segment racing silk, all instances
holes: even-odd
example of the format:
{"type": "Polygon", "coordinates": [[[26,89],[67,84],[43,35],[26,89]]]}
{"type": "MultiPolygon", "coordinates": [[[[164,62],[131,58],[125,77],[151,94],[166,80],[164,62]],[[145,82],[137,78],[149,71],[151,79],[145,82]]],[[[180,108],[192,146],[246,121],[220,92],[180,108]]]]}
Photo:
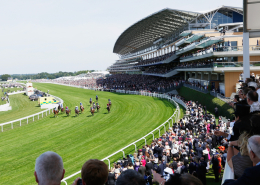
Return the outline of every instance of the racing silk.
{"type": "Polygon", "coordinates": [[[61,109],[63,106],[61,103],[60,105],[61,109]]]}
{"type": "Polygon", "coordinates": [[[80,103],[80,107],[82,104],[83,103],[80,103]]]}
{"type": "Polygon", "coordinates": [[[75,110],[78,110],[78,107],[75,107],[75,110]]]}
{"type": "Polygon", "coordinates": [[[97,94],[96,97],[97,98],[98,98],[97,94]]]}
{"type": "Polygon", "coordinates": [[[69,110],[69,108],[66,108],[66,110],[69,110]]]}
{"type": "Polygon", "coordinates": [[[92,101],[92,98],[90,98],[90,101],[92,101]]]}

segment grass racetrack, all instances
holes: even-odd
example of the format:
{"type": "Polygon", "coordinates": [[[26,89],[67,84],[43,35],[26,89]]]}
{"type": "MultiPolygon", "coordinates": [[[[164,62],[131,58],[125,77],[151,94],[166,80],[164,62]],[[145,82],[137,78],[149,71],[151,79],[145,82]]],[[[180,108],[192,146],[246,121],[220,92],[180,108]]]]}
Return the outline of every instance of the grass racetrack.
{"type": "MultiPolygon", "coordinates": [[[[11,95],[9,97],[11,103],[12,109],[12,110],[0,112],[0,123],[3,123],[21,118],[34,114],[38,112],[43,111],[38,105],[38,101],[30,101],[28,97],[22,93],[21,94],[17,94],[11,95]]],[[[4,132],[6,129],[10,129],[11,126],[9,125],[5,125],[4,128],[4,132]]],[[[22,124],[26,123],[26,120],[24,120],[23,119],[22,124]]],[[[19,122],[17,122],[16,125],[19,125],[19,122]]]]}
{"type": "MultiPolygon", "coordinates": [[[[73,111],[70,117],[60,113],[57,119],[52,114],[44,118],[28,124],[0,133],[0,140],[1,144],[0,149],[0,180],[1,184],[10,184],[10,182],[15,182],[15,184],[36,184],[33,173],[36,159],[39,155],[47,151],[53,151],[58,153],[63,159],[66,177],[80,170],[84,162],[91,158],[101,159],[115,152],[145,135],[168,119],[176,109],[171,103],[166,100],[155,98],[136,95],[129,95],[105,92],[87,90],[59,85],[35,83],[32,85],[45,92],[50,91],[49,93],[64,99],[64,107],[67,106],[73,111]],[[88,102],[90,97],[95,101],[95,95],[99,95],[100,112],[92,116],[89,111],[90,107],[88,102]],[[74,118],[74,107],[80,103],[81,101],[85,108],[85,112],[74,118]],[[109,98],[112,102],[111,112],[107,114],[106,105],[109,98]]],[[[110,159],[111,162],[123,157],[121,153],[110,159]]],[[[134,152],[134,146],[124,150],[126,154],[134,152]]],[[[67,181],[69,185],[77,176],[67,181]]],[[[152,135],[146,139],[148,142],[152,140],[152,135]]],[[[143,145],[144,141],[138,143],[139,147],[143,145]]],[[[158,137],[158,131],[155,136],[158,137]]]]}

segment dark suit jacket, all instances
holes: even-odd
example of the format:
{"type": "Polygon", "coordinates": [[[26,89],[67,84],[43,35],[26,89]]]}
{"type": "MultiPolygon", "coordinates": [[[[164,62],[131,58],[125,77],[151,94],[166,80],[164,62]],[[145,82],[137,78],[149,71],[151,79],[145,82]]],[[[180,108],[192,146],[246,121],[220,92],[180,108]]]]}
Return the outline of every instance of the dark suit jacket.
{"type": "Polygon", "coordinates": [[[141,165],[138,169],[138,171],[141,175],[142,173],[143,178],[144,177],[146,169],[147,168],[141,165]]]}
{"type": "Polygon", "coordinates": [[[164,168],[164,164],[160,164],[157,169],[157,173],[160,173],[158,174],[163,175],[164,168]]]}
{"type": "Polygon", "coordinates": [[[241,177],[236,180],[232,182],[229,182],[229,183],[225,181],[226,182],[222,185],[256,185],[260,184],[260,179],[259,175],[260,169],[260,165],[256,166],[250,168],[247,168],[244,172],[244,173],[241,177]]]}
{"type": "Polygon", "coordinates": [[[200,159],[202,157],[203,153],[203,149],[201,147],[197,147],[199,148],[196,148],[197,155],[200,159]]]}
{"type": "Polygon", "coordinates": [[[146,171],[147,171],[151,172],[149,173],[152,174],[151,170],[153,169],[153,164],[151,162],[147,162],[149,163],[146,163],[145,168],[146,166],[146,171]]]}
{"type": "Polygon", "coordinates": [[[108,179],[106,184],[109,185],[114,185],[115,183],[115,174],[113,173],[109,173],[108,175],[108,179]]]}
{"type": "Polygon", "coordinates": [[[192,174],[195,170],[196,172],[196,164],[193,162],[192,161],[189,165],[189,173],[192,174]]]}

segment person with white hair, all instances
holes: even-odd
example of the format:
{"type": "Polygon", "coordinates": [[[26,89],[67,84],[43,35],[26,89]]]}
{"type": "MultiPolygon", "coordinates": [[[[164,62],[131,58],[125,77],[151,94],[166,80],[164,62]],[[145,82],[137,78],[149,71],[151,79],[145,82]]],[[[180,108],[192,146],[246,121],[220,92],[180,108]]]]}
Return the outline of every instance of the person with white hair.
{"type": "Polygon", "coordinates": [[[236,180],[230,179],[226,180],[223,185],[245,185],[245,184],[249,185],[253,185],[260,184],[260,179],[259,175],[260,167],[260,135],[253,135],[255,136],[251,136],[248,140],[247,146],[250,158],[253,163],[253,167],[247,168],[244,172],[242,176],[236,180]]]}
{"type": "Polygon", "coordinates": [[[36,160],[35,169],[34,175],[35,175],[36,182],[40,185],[60,185],[65,173],[65,169],[63,167],[63,162],[61,157],[56,153],[51,151],[47,151],[39,156],[36,160]]]}

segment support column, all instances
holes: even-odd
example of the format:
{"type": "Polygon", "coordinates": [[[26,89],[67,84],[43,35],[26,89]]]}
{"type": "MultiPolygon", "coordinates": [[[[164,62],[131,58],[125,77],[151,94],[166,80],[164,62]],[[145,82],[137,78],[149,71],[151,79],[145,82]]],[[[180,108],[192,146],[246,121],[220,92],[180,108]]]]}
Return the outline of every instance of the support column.
{"type": "Polygon", "coordinates": [[[211,75],[212,75],[209,71],[208,76],[208,81],[211,81],[211,75]]]}
{"type": "Polygon", "coordinates": [[[204,80],[204,74],[205,73],[201,72],[201,80],[204,80]]]}
{"type": "Polygon", "coordinates": [[[197,79],[198,73],[199,72],[195,72],[195,79],[197,79]]]}
{"type": "Polygon", "coordinates": [[[231,62],[231,57],[228,57],[228,62],[231,62]]]}
{"type": "Polygon", "coordinates": [[[186,81],[187,80],[186,71],[184,71],[184,80],[186,81]]]}
{"type": "Polygon", "coordinates": [[[217,73],[217,80],[220,80],[220,73],[217,73]]]}
{"type": "Polygon", "coordinates": [[[244,32],[243,35],[243,73],[244,73],[243,75],[244,79],[243,78],[244,82],[246,78],[250,78],[250,62],[249,47],[249,32],[244,32]]]}

